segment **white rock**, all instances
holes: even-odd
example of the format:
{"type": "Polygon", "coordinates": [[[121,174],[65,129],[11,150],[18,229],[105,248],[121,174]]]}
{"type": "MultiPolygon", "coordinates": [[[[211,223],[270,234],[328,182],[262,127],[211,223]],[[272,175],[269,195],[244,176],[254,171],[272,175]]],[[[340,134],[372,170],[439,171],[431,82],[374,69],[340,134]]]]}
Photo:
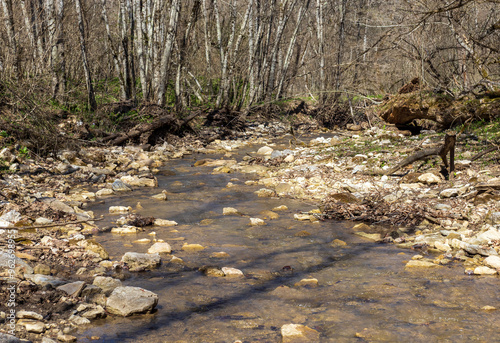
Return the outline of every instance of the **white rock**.
{"type": "Polygon", "coordinates": [[[53,222],[53,220],[52,220],[44,217],[40,217],[35,220],[35,224],[42,225],[44,225],[49,224],[53,222]]]}
{"type": "Polygon", "coordinates": [[[150,254],[161,253],[165,253],[170,254],[172,250],[170,245],[169,244],[165,242],[161,243],[162,242],[158,242],[154,244],[148,249],[148,253],[150,254]]]}
{"type": "Polygon", "coordinates": [[[224,208],[223,209],[223,215],[241,215],[241,214],[237,209],[230,207],[226,207],[224,208]]]}
{"type": "Polygon", "coordinates": [[[158,253],[152,254],[148,254],[133,252],[126,252],[122,257],[121,262],[126,263],[130,271],[143,271],[149,269],[149,270],[157,268],[161,263],[161,259],[158,253]]]}
{"type": "Polygon", "coordinates": [[[96,196],[99,197],[107,196],[110,195],[114,194],[114,191],[112,189],[108,188],[104,188],[96,192],[96,196]]]}
{"type": "Polygon", "coordinates": [[[16,317],[18,318],[31,319],[39,320],[43,320],[43,316],[35,312],[31,311],[30,311],[21,310],[16,313],[16,317]]]}
{"type": "Polygon", "coordinates": [[[261,147],[257,152],[257,154],[264,155],[271,155],[273,151],[273,149],[267,146],[263,146],[265,147],[261,147]]]}
{"type": "Polygon", "coordinates": [[[497,270],[484,266],[479,266],[474,269],[474,274],[477,275],[492,275],[497,274],[497,270]]]}
{"type": "Polygon", "coordinates": [[[102,290],[106,296],[109,296],[115,288],[120,287],[122,286],[122,282],[118,279],[115,279],[111,277],[98,276],[93,280],[93,285],[98,287],[102,289],[102,290]]]}
{"type": "Polygon", "coordinates": [[[86,318],[76,315],[72,314],[67,320],[77,325],[83,325],[90,324],[90,320],[86,318]]]}
{"type": "Polygon", "coordinates": [[[436,184],[441,182],[441,178],[440,178],[436,175],[432,173],[427,173],[420,175],[418,178],[419,181],[425,184],[431,185],[432,184],[436,184]]]}
{"type": "Polygon", "coordinates": [[[291,343],[308,342],[312,343],[315,342],[319,342],[320,333],[319,332],[308,327],[300,324],[285,324],[281,328],[282,343],[291,343]]]}
{"type": "Polygon", "coordinates": [[[446,189],[442,191],[441,190],[440,197],[443,198],[448,198],[455,197],[459,195],[459,190],[454,188],[448,188],[450,189],[446,189]]]}
{"type": "Polygon", "coordinates": [[[289,163],[293,162],[295,159],[294,155],[287,155],[289,156],[285,157],[284,162],[289,163]]]}
{"type": "Polygon", "coordinates": [[[35,322],[28,322],[24,323],[25,329],[26,327],[26,331],[36,333],[43,333],[45,330],[45,324],[42,322],[37,321],[35,322]]]}
{"type": "Polygon", "coordinates": [[[484,264],[489,267],[499,270],[500,268],[500,257],[496,256],[489,256],[484,260],[484,264]]]}
{"type": "Polygon", "coordinates": [[[259,226],[266,225],[265,221],[259,218],[250,218],[250,225],[255,226],[259,226]]]}
{"type": "Polygon", "coordinates": [[[116,214],[127,213],[133,209],[129,206],[128,207],[122,206],[111,206],[109,209],[109,213],[112,214],[116,214]]]}
{"type": "Polygon", "coordinates": [[[447,244],[439,241],[435,241],[434,244],[435,248],[439,250],[444,252],[448,252],[452,250],[450,246],[447,244]]]}
{"type": "Polygon", "coordinates": [[[124,227],[112,228],[111,233],[120,234],[135,234],[138,232],[138,228],[133,226],[122,226],[124,227]]]}
{"type": "Polygon", "coordinates": [[[488,242],[495,241],[500,241],[500,233],[497,229],[493,228],[490,229],[482,233],[477,236],[477,239],[483,244],[487,244],[488,242]]]}
{"type": "Polygon", "coordinates": [[[156,226],[161,226],[165,227],[176,226],[178,225],[178,223],[174,221],[163,219],[155,219],[154,224],[156,226]]]}
{"type": "Polygon", "coordinates": [[[223,267],[222,270],[226,276],[227,277],[243,277],[244,275],[242,271],[238,269],[234,268],[227,267],[223,267]]]}

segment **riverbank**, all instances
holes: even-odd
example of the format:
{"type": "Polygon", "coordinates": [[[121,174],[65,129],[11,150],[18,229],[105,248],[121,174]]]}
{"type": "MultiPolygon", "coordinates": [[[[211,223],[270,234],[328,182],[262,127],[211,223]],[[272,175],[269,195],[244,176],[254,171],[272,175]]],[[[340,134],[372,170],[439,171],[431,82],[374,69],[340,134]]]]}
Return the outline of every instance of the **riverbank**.
{"type": "MultiPolygon", "coordinates": [[[[115,230],[140,230],[144,226],[155,225],[161,227],[177,224],[167,218],[142,218],[140,206],[109,209],[123,213],[125,218],[111,228],[102,226],[89,208],[111,196],[120,196],[140,187],[149,187],[158,201],[168,201],[169,194],[158,187],[157,176],[164,172],[170,160],[193,154],[219,154],[220,159],[200,158],[192,167],[211,167],[211,173],[256,173],[258,181],[248,181],[248,185],[259,184],[262,188],[256,192],[259,197],[297,198],[317,204],[320,210],[295,214],[295,220],[311,222],[333,219],[361,221],[354,228],[360,236],[370,240],[395,244],[417,251],[406,267],[432,267],[462,260],[467,274],[496,274],[499,267],[497,263],[500,218],[495,187],[499,169],[496,164],[489,164],[489,155],[472,163],[469,159],[483,146],[472,135],[457,144],[456,172],[452,180],[445,180],[440,174],[436,163],[428,163],[416,170],[417,163],[403,172],[404,176],[371,176],[370,171],[392,167],[416,149],[442,143],[443,136],[430,132],[409,138],[406,133],[377,127],[361,131],[328,131],[313,127],[290,134],[287,126],[280,123],[267,125],[253,125],[236,140],[226,141],[216,140],[205,147],[199,142],[179,141],[177,145],[162,144],[146,150],[136,147],[94,147],[73,151],[64,151],[52,159],[32,160],[2,150],[2,158],[9,161],[13,173],[3,174],[2,187],[1,218],[4,229],[0,238],[6,245],[8,229],[17,229],[15,281],[18,288],[18,307],[17,336],[39,341],[45,336],[45,340],[74,341],[77,327],[110,314],[125,315],[119,311],[113,311],[109,299],[120,283],[103,277],[119,273],[120,269],[143,268],[124,260],[110,260],[107,251],[91,237],[97,233],[115,230]],[[240,161],[233,159],[234,152],[250,145],[256,148],[240,161]],[[287,143],[285,148],[275,146],[277,137],[287,143]]],[[[140,307],[127,314],[155,311],[155,296],[149,295],[146,307],[140,307]]],[[[118,299],[123,292],[135,290],[119,288],[114,297],[118,299]]],[[[5,282],[11,275],[6,267],[2,275],[5,282]]],[[[154,258],[149,263],[156,265],[154,258]]]]}

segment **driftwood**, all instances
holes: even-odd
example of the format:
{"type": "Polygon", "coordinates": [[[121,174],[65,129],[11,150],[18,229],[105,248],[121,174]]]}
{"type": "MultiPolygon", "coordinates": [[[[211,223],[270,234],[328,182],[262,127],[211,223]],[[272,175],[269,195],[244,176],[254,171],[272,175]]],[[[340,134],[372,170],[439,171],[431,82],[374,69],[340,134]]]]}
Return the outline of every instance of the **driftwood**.
{"type": "Polygon", "coordinates": [[[494,151],[500,150],[500,147],[496,146],[493,146],[486,150],[477,154],[471,158],[471,161],[474,161],[485,155],[494,151]]]}
{"type": "Polygon", "coordinates": [[[439,155],[442,159],[446,168],[449,169],[450,176],[455,169],[454,162],[454,152],[456,140],[456,135],[452,135],[446,134],[444,144],[440,147],[431,148],[422,150],[408,157],[401,162],[396,166],[390,169],[383,174],[386,175],[390,175],[394,173],[402,168],[419,160],[423,160],[430,156],[439,155]],[[450,153],[450,162],[448,165],[447,156],[448,153],[450,153]]]}

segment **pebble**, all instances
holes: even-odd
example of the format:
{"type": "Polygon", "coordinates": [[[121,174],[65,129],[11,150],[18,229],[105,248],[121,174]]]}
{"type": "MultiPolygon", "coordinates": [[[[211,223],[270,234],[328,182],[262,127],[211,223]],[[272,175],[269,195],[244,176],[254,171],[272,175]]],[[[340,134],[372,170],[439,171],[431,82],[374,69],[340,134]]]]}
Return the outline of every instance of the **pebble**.
{"type": "Polygon", "coordinates": [[[153,224],[156,226],[161,226],[165,227],[176,226],[178,225],[178,223],[174,221],[163,219],[155,219],[153,224]]]}
{"type": "Polygon", "coordinates": [[[285,205],[282,205],[275,207],[271,210],[274,211],[284,211],[288,210],[288,207],[285,205]]]}
{"type": "Polygon", "coordinates": [[[477,275],[493,275],[497,274],[497,270],[484,266],[479,266],[474,269],[474,274],[477,275]]]}
{"type": "Polygon", "coordinates": [[[318,285],[318,280],[315,278],[309,278],[307,279],[303,279],[296,283],[295,284],[296,287],[306,287],[310,288],[317,287],[318,285]]]}
{"type": "Polygon", "coordinates": [[[257,154],[262,155],[271,155],[273,151],[274,150],[270,147],[266,146],[262,147],[257,151],[257,154]]]}
{"type": "Polygon", "coordinates": [[[406,268],[432,268],[439,267],[439,265],[429,261],[421,260],[411,260],[409,261],[408,261],[405,267],[406,268]]]}
{"type": "Polygon", "coordinates": [[[199,244],[187,244],[187,243],[182,246],[182,250],[185,251],[191,252],[200,251],[205,249],[206,248],[199,244]]]}
{"type": "Polygon", "coordinates": [[[129,205],[128,207],[122,206],[111,206],[109,209],[109,213],[112,214],[121,214],[130,212],[132,209],[129,205]]]}
{"type": "Polygon", "coordinates": [[[167,192],[166,191],[162,191],[162,193],[157,194],[150,197],[156,200],[164,201],[168,200],[167,196],[167,192]]]}
{"type": "Polygon", "coordinates": [[[223,267],[222,270],[226,277],[244,277],[244,275],[242,271],[238,269],[234,268],[227,267],[223,267]]]}
{"type": "Polygon", "coordinates": [[[133,252],[126,252],[122,257],[121,262],[127,265],[130,271],[135,271],[135,272],[154,269],[160,266],[161,262],[161,258],[160,258],[159,254],[148,254],[133,252]]]}
{"type": "Polygon", "coordinates": [[[227,207],[223,208],[223,215],[243,215],[235,208],[230,207],[227,207]]]}
{"type": "Polygon", "coordinates": [[[122,226],[124,227],[112,228],[111,233],[120,234],[136,234],[140,229],[136,227],[132,226],[122,226]]]}
{"type": "Polygon", "coordinates": [[[168,243],[164,243],[158,242],[154,244],[148,249],[148,253],[150,254],[161,253],[165,253],[170,254],[172,250],[170,245],[168,243]]]}
{"type": "Polygon", "coordinates": [[[432,173],[424,173],[418,177],[418,181],[428,185],[437,184],[441,182],[442,181],[441,178],[436,175],[432,173]]]}
{"type": "Polygon", "coordinates": [[[26,319],[43,320],[43,316],[35,312],[31,311],[20,310],[16,312],[16,317],[22,319],[26,319]]]}
{"type": "Polygon", "coordinates": [[[262,226],[266,225],[265,221],[259,218],[250,218],[250,225],[253,226],[262,226]]]}
{"type": "Polygon", "coordinates": [[[118,287],[122,286],[122,282],[118,279],[117,279],[110,277],[100,276],[96,276],[93,282],[93,285],[100,288],[105,295],[109,296],[113,290],[117,287],[118,287]]]}
{"type": "Polygon", "coordinates": [[[500,270],[500,257],[496,256],[488,256],[484,261],[484,263],[485,265],[494,269],[500,270]]]}
{"type": "Polygon", "coordinates": [[[310,343],[319,342],[320,334],[319,332],[306,326],[299,324],[286,324],[281,327],[281,334],[282,338],[281,343],[293,343],[306,342],[310,343]]]}
{"type": "Polygon", "coordinates": [[[228,258],[231,256],[228,253],[224,252],[214,252],[209,256],[212,258],[228,258]]]}

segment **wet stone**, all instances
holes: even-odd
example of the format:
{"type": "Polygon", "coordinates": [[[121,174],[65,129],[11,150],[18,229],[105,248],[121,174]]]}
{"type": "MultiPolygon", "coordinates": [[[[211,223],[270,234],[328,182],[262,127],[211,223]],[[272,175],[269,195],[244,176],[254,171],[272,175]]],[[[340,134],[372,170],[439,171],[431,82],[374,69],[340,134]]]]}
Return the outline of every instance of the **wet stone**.
{"type": "Polygon", "coordinates": [[[128,252],[123,255],[121,261],[128,266],[130,271],[135,271],[135,272],[154,269],[160,266],[161,262],[161,258],[160,258],[159,254],[148,254],[133,252],[128,252]]]}
{"type": "Polygon", "coordinates": [[[281,328],[282,343],[303,343],[308,342],[312,343],[315,342],[319,342],[320,333],[317,331],[306,326],[299,324],[285,324],[281,328]]]}
{"type": "Polygon", "coordinates": [[[238,269],[234,268],[227,267],[223,267],[222,270],[226,277],[244,277],[244,275],[242,271],[238,269]]]}
{"type": "Polygon", "coordinates": [[[484,264],[489,267],[495,269],[500,270],[500,257],[496,256],[489,256],[484,260],[484,264]]]}
{"type": "Polygon", "coordinates": [[[476,275],[493,275],[497,274],[497,270],[484,266],[480,266],[475,268],[473,273],[476,275]]]}
{"type": "Polygon", "coordinates": [[[411,260],[406,264],[405,269],[412,268],[433,268],[438,267],[440,266],[430,261],[418,260],[411,260]]]}
{"type": "Polygon", "coordinates": [[[121,180],[115,180],[112,185],[112,190],[118,192],[130,191],[132,190],[131,187],[126,184],[121,180]]]}
{"type": "Polygon", "coordinates": [[[150,254],[161,253],[165,253],[170,254],[172,250],[170,245],[168,243],[162,242],[158,242],[154,244],[148,249],[148,253],[150,254]]]}
{"type": "Polygon", "coordinates": [[[250,225],[253,226],[262,226],[266,225],[265,221],[259,218],[250,218],[250,225]]]}
{"type": "Polygon", "coordinates": [[[117,287],[115,289],[107,300],[106,305],[106,310],[110,313],[120,315],[125,317],[137,313],[151,312],[155,308],[158,302],[158,295],[142,288],[136,287],[117,287]]]}
{"type": "Polygon", "coordinates": [[[202,245],[198,244],[187,244],[187,243],[183,245],[182,250],[185,251],[191,252],[200,251],[205,249],[202,245]]]}
{"type": "Polygon", "coordinates": [[[226,207],[224,208],[223,209],[223,215],[241,215],[241,213],[235,208],[230,207],[226,207]]]}
{"type": "Polygon", "coordinates": [[[295,284],[296,287],[304,287],[313,288],[318,286],[318,280],[315,278],[311,278],[307,279],[303,279],[296,283],[295,284]]]}

